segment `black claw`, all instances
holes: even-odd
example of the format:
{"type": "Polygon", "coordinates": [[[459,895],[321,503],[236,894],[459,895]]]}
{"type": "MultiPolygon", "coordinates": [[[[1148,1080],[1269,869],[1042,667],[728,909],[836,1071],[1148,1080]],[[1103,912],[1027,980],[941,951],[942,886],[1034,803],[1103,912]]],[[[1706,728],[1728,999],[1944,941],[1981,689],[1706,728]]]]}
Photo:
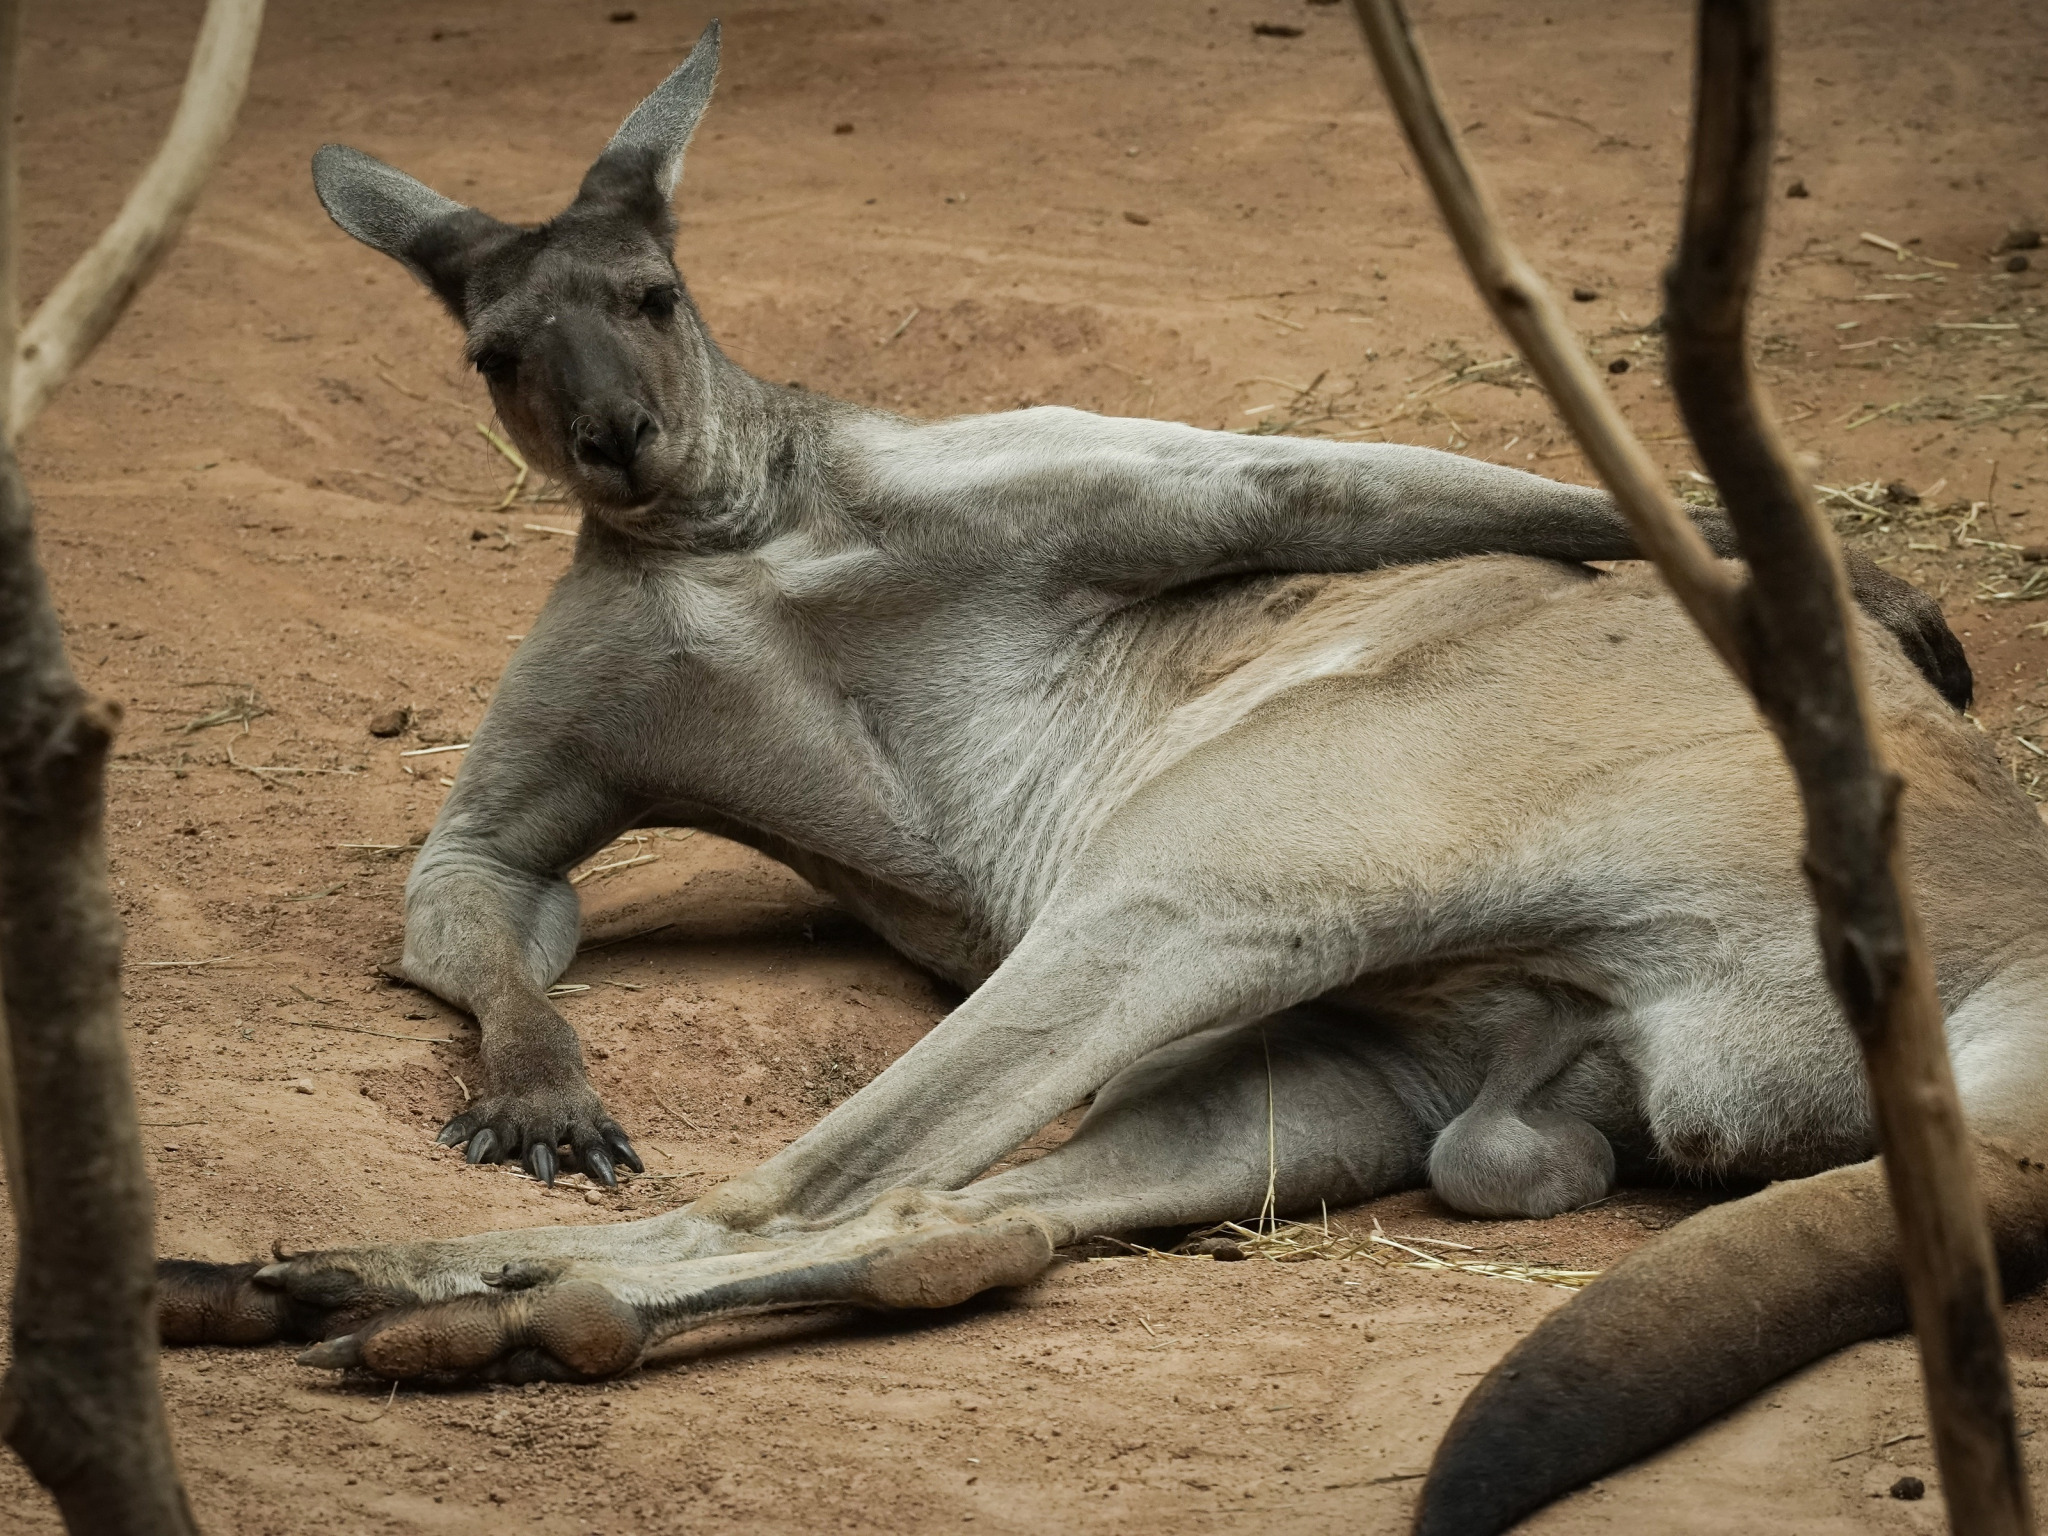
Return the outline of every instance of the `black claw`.
{"type": "Polygon", "coordinates": [[[437,1145],[446,1146],[459,1145],[469,1138],[470,1134],[464,1127],[464,1117],[459,1117],[447,1124],[437,1137],[437,1145]]]}
{"type": "Polygon", "coordinates": [[[609,1187],[616,1184],[615,1172],[612,1162],[605,1152],[595,1147],[589,1147],[579,1152],[579,1159],[586,1175],[595,1181],[609,1187]]]}
{"type": "Polygon", "coordinates": [[[470,1137],[467,1152],[467,1161],[473,1165],[482,1163],[492,1159],[492,1155],[496,1148],[496,1137],[491,1128],[485,1127],[478,1130],[470,1137]]]}
{"type": "Polygon", "coordinates": [[[644,1165],[624,1132],[613,1126],[605,1132],[605,1139],[618,1160],[637,1174],[645,1172],[644,1165]]]}
{"type": "Polygon", "coordinates": [[[553,1148],[543,1143],[535,1143],[529,1147],[526,1158],[527,1167],[532,1176],[547,1185],[552,1186],[557,1172],[557,1159],[553,1148]]]}

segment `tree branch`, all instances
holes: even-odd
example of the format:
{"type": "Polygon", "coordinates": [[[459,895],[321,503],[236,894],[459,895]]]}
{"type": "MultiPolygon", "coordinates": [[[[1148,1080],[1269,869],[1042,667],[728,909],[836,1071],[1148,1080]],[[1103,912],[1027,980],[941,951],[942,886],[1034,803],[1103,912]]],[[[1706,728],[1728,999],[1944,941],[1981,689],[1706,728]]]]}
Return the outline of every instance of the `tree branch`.
{"type": "Polygon", "coordinates": [[[1678,255],[1667,277],[1666,331],[1672,381],[1691,437],[1721,490],[1752,576],[1744,587],[1716,586],[1704,571],[1704,552],[1671,535],[1679,519],[1641,448],[1611,404],[1540,282],[1506,242],[1445,118],[1399,0],[1355,0],[1357,12],[1397,113],[1481,294],[1544,384],[1674,590],[1756,698],[1794,770],[1807,820],[1806,864],[1826,967],[1836,996],[1862,1048],[1880,1149],[1899,1229],[1899,1261],[1919,1341],[1933,1433],[1953,1529],[1977,1536],[2023,1536],[2031,1527],[1998,1312],[1995,1262],[1945,1045],[1942,1011],[1898,846],[1897,807],[1903,784],[1881,754],[1856,639],[1839,550],[1764,412],[1747,357],[1746,315],[1761,238],[1772,140],[1772,47],[1769,0],[1701,0],[1692,157],[1678,255]]]}
{"type": "Polygon", "coordinates": [[[1745,661],[1736,630],[1736,585],[1663,483],[1653,462],[1625,423],[1546,286],[1507,238],[1439,104],[1434,83],[1399,5],[1388,0],[1358,0],[1358,14],[1385,87],[1452,236],[1486,303],[1550,395],[1554,405],[1613,495],[1641,546],[1725,662],[1741,677],[1745,661]]]}
{"type": "Polygon", "coordinates": [[[13,1359],[0,1392],[0,1433],[57,1500],[70,1530],[80,1536],[187,1536],[195,1530],[178,1478],[157,1380],[153,1197],[140,1141],[120,1009],[121,926],[108,888],[103,827],[104,765],[119,709],[88,698],[70,673],[58,620],[35,552],[32,507],[10,451],[0,447],[0,859],[0,986],[15,1088],[17,1161],[9,1165],[19,1243],[12,1316],[13,1359]]]}
{"type": "Polygon", "coordinates": [[[1669,374],[1689,432],[1723,495],[1752,575],[1744,612],[1756,699],[1778,735],[1799,786],[1807,823],[1805,866],[1818,911],[1821,946],[1832,986],[1864,1053],[1883,1164],[1900,1231],[1900,1264],[1920,1346],[1929,1413],[1952,1529],[1988,1536],[2018,1536],[2032,1528],[2002,1338],[1995,1260],[1945,1043],[1943,1013],[1898,843],[1897,808],[1904,784],[1882,754],[1837,545],[1763,407],[1750,364],[1745,323],[1763,231],[1773,140],[1773,29],[1769,0],[1701,0],[1691,160],[1677,256],[1666,277],[1669,374]]]}
{"type": "MultiPolygon", "coordinates": [[[[175,117],[158,152],[111,224],[64,276],[20,334],[20,346],[0,355],[14,358],[5,419],[7,442],[15,442],[57,389],[106,334],[176,238],[199,195],[234,122],[247,85],[265,0],[209,0],[175,117]]],[[[0,308],[19,304],[11,285],[0,308]]]]}
{"type": "MultiPolygon", "coordinates": [[[[0,365],[15,355],[18,334],[19,194],[17,112],[22,0],[0,0],[0,365]]],[[[0,1156],[5,1158],[9,1195],[16,1211],[25,1205],[16,1098],[5,1030],[0,1028],[0,1156]]],[[[0,425],[8,419],[11,402],[11,369],[0,366],[0,425]]],[[[5,580],[5,567],[0,565],[0,580],[5,580]]]]}
{"type": "Polygon", "coordinates": [[[32,504],[10,447],[16,435],[110,327],[177,233],[231,124],[247,82],[262,0],[211,0],[178,112],[164,146],[111,226],[45,302],[16,349],[18,223],[14,105],[20,65],[20,0],[0,0],[0,419],[9,429],[0,434],[0,1006],[0,1130],[19,1241],[12,1314],[12,1359],[0,1393],[0,1433],[57,1500],[69,1530],[82,1536],[194,1536],[196,1529],[180,1483],[158,1383],[153,1194],[142,1151],[120,1008],[122,928],[107,884],[103,775],[119,707],[89,697],[73,675],[36,545],[32,504]]]}

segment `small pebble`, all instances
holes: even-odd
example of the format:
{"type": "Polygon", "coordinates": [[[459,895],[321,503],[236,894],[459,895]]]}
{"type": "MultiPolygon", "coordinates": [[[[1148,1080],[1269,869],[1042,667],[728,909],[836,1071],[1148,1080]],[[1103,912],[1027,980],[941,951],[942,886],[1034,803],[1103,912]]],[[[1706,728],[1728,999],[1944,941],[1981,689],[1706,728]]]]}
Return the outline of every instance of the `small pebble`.
{"type": "Polygon", "coordinates": [[[1186,1251],[1195,1255],[1207,1255],[1218,1261],[1242,1261],[1246,1256],[1238,1244],[1226,1238],[1210,1237],[1201,1240],[1189,1246],[1186,1251]]]}
{"type": "Polygon", "coordinates": [[[2029,258],[2023,254],[2015,254],[2007,259],[2005,268],[2008,272],[2017,273],[2027,271],[2030,266],[2029,258]]]}
{"type": "Polygon", "coordinates": [[[594,1188],[586,1191],[585,1196],[586,1203],[594,1206],[603,1204],[604,1196],[600,1190],[594,1188]]]}
{"type": "Polygon", "coordinates": [[[1809,197],[1810,193],[1803,179],[1796,179],[1787,187],[1785,195],[1789,198],[1804,199],[1809,197]]]}
{"type": "Polygon", "coordinates": [[[374,714],[367,723],[368,732],[375,737],[386,738],[398,736],[406,729],[411,719],[411,710],[401,707],[374,714]]]}
{"type": "MultiPolygon", "coordinates": [[[[1126,210],[1122,216],[1128,223],[1139,226],[1149,225],[1151,221],[1150,216],[1138,212],[1126,210]]],[[[2024,262],[2024,258],[2014,258],[2018,260],[2024,262]]]]}
{"type": "Polygon", "coordinates": [[[1253,24],[1252,29],[1255,36],[1282,38],[1297,38],[1303,36],[1305,29],[1295,25],[1280,23],[1259,22],[1253,24]]]}
{"type": "Polygon", "coordinates": [[[1600,296],[1596,290],[1585,287],[1575,287],[1572,291],[1571,296],[1574,301],[1583,303],[1595,301],[1600,296]]]}
{"type": "Polygon", "coordinates": [[[855,126],[851,121],[836,123],[832,130],[835,135],[851,135],[855,130],[855,126]]]}
{"type": "Polygon", "coordinates": [[[1619,375],[1628,372],[1632,366],[1628,358],[1618,357],[1608,363],[1607,371],[1611,374],[1619,375]]]}
{"type": "Polygon", "coordinates": [[[1920,494],[1903,480],[1894,480],[1884,486],[1884,497],[1890,503],[1908,505],[1917,504],[1921,499],[1920,494]]]}
{"type": "Polygon", "coordinates": [[[1926,1490],[1924,1481],[1917,1476],[1907,1475],[1901,1477],[1890,1486],[1889,1497],[1897,1500],[1912,1501],[1923,1498],[1926,1490]]]}
{"type": "Polygon", "coordinates": [[[311,1079],[301,1077],[287,1081],[287,1085],[297,1093],[309,1095],[315,1093],[315,1086],[311,1079]]]}
{"type": "Polygon", "coordinates": [[[610,12],[607,19],[611,24],[622,24],[631,23],[637,20],[637,11],[632,9],[620,9],[610,12]]]}

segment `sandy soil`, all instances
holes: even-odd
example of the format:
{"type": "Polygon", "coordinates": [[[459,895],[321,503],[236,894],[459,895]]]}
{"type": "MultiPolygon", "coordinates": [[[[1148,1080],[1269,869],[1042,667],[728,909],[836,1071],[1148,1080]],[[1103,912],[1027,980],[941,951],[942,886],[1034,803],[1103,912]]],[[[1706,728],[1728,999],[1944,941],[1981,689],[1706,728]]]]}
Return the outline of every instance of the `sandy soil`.
{"type": "MultiPolygon", "coordinates": [[[[267,1248],[614,1217],[669,1206],[772,1151],[913,1041],[952,1001],[774,866],[702,836],[622,848],[654,860],[584,884],[594,938],[672,926],[586,954],[564,1006],[589,1043],[597,1083],[661,1175],[609,1196],[472,1168],[430,1146],[473,1058],[468,1021],[371,973],[397,940],[403,852],[429,825],[457,758],[399,751],[467,739],[515,638],[568,558],[569,507],[499,501],[509,469],[476,430],[487,409],[448,324],[401,270],[342,238],[313,201],[305,162],[323,139],[351,141],[508,218],[552,213],[622,114],[680,55],[710,11],[700,0],[642,0],[623,24],[601,3],[278,4],[240,130],[187,236],[111,341],[33,430],[25,454],[79,668],[129,712],[110,805],[114,866],[131,935],[130,1034],[169,1252],[232,1260],[267,1248]],[[415,712],[404,738],[372,739],[366,722],[394,706],[415,712]]],[[[1440,235],[1341,11],[1293,0],[1101,4],[878,0],[856,7],[734,2],[720,97],[689,161],[679,258],[716,333],[759,373],[926,415],[1053,401],[1220,426],[1386,436],[1585,477],[1517,367],[1464,370],[1505,356],[1440,235]]],[[[1479,1373],[1565,1293],[1502,1281],[1348,1264],[1174,1264],[1132,1258],[1067,1264],[1030,1293],[910,1322],[813,1319],[693,1341],[667,1362],[613,1385],[387,1397],[260,1352],[180,1351],[164,1365],[177,1436],[203,1523],[218,1533],[904,1529],[1400,1531],[1438,1432],[1479,1373]]],[[[1981,720],[2032,784],[2048,611],[2012,550],[2048,520],[2041,270],[2007,272],[2002,237],[2041,216],[2044,11],[1997,3],[1790,6],[1782,183],[1758,329],[1764,374],[1858,539],[1942,593],[1980,671],[1981,720]],[[1892,480],[1925,493],[1919,506],[1877,499],[1892,480]]],[[[1546,273],[1591,295],[1574,309],[1630,415],[1681,480],[1688,471],[1649,322],[1678,188],[1688,49],[1682,6],[1550,0],[1542,7],[1421,6],[1441,73],[1518,234],[1546,273]]],[[[1882,1496],[1902,1471],[1933,1479],[1907,1345],[1867,1344],[1800,1375],[1687,1443],[1538,1517],[1537,1531],[1935,1530],[1941,1505],[1882,1496]]],[[[77,0],[31,8],[26,88],[28,275],[40,292],[115,207],[173,104],[198,1],[77,0]]],[[[1419,1195],[1340,1216],[1523,1259],[1599,1268],[1685,1212],[1677,1196],[1629,1193],[1592,1212],[1521,1227],[1459,1222],[1419,1195]]],[[[2012,1313],[2026,1421],[2048,1406],[2048,1302],[2012,1313]]],[[[0,1463],[0,1526],[55,1532],[49,1505],[12,1462],[0,1463]]]]}

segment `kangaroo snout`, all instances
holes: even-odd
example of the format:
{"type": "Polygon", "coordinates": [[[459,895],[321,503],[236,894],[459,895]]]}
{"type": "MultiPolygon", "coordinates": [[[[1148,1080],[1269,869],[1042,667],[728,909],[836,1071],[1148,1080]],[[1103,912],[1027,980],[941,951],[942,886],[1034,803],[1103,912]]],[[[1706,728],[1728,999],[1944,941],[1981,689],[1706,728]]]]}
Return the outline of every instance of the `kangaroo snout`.
{"type": "Polygon", "coordinates": [[[587,468],[629,472],[647,446],[659,435],[659,426],[652,414],[636,402],[628,402],[603,412],[585,412],[573,418],[570,431],[570,449],[577,463],[587,468]]]}

